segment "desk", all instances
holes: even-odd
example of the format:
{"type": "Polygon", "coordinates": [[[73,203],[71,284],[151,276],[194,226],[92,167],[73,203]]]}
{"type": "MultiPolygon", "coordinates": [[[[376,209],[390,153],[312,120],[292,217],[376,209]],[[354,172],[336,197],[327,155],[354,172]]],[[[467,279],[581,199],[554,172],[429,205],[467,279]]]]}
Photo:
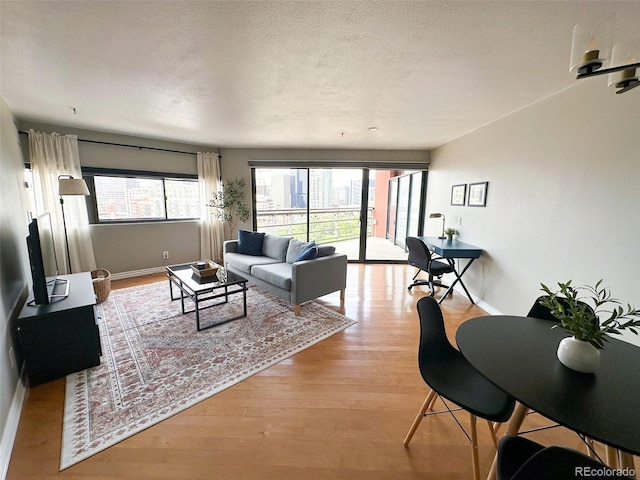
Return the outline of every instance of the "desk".
{"type": "Polygon", "coordinates": [[[421,240],[429,249],[447,261],[453,269],[453,272],[456,278],[449,288],[440,299],[438,303],[441,303],[448,294],[453,291],[454,286],[459,282],[466,294],[472,304],[475,304],[461,278],[474,261],[482,254],[482,249],[472,245],[455,240],[441,239],[437,237],[428,237],[422,236],[417,238],[421,240]],[[459,274],[453,261],[457,258],[464,258],[469,260],[462,270],[459,274]]]}
{"type": "Polygon", "coordinates": [[[583,374],[564,367],[556,358],[558,342],[569,334],[560,328],[551,329],[549,322],[531,318],[514,316],[490,316],[474,318],[462,324],[457,331],[456,338],[458,346],[466,359],[489,380],[513,396],[519,403],[510,422],[508,434],[517,433],[528,407],[570,429],[622,451],[636,455],[640,454],[640,415],[637,411],[637,402],[640,397],[640,348],[611,337],[601,354],[601,366],[595,374],[583,374]]]}

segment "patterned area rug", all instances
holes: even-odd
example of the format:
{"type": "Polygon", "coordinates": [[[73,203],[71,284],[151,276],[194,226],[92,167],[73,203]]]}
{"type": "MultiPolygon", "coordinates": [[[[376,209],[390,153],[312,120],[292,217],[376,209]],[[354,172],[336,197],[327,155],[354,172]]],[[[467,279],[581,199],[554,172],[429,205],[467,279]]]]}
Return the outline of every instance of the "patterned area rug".
{"type": "MultiPolygon", "coordinates": [[[[107,301],[97,306],[103,355],[99,366],[67,376],[61,463],[62,470],[239,382],[350,326],[357,322],[314,302],[304,304],[301,317],[294,316],[292,304],[250,285],[247,294],[248,313],[246,317],[197,333],[194,314],[180,315],[180,301],[170,301],[168,281],[157,283],[112,291],[107,301]]],[[[232,317],[242,312],[242,294],[230,296],[230,304],[200,311],[200,322],[204,326],[213,319],[232,317]]],[[[186,306],[189,310],[194,304],[186,300],[186,306]]]]}

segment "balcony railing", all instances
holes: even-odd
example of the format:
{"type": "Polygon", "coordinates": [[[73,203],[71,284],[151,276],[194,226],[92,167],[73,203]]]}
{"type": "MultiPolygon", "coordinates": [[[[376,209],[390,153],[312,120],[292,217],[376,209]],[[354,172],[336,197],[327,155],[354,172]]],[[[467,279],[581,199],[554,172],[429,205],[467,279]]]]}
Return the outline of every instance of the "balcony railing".
{"type": "MultiPolygon", "coordinates": [[[[308,239],[313,239],[319,244],[331,243],[359,238],[360,233],[360,207],[334,208],[310,209],[308,226],[309,230],[308,239]]],[[[307,240],[307,209],[292,209],[262,210],[258,209],[256,215],[258,231],[285,236],[290,236],[305,241],[307,240]]],[[[372,236],[373,228],[373,207],[368,207],[367,212],[367,237],[372,236]]]]}

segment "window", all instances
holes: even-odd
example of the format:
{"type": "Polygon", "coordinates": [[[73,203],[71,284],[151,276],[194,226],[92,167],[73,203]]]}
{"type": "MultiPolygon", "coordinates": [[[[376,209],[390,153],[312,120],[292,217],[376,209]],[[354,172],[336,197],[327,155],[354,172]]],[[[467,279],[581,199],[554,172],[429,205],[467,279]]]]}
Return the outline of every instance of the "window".
{"type": "Polygon", "coordinates": [[[167,217],[169,219],[191,219],[200,217],[200,210],[199,189],[198,182],[193,180],[186,180],[164,179],[165,188],[167,217]]]}
{"type": "Polygon", "coordinates": [[[259,168],[254,170],[256,189],[256,224],[258,231],[294,237],[304,241],[314,240],[320,244],[339,241],[358,239],[360,232],[360,207],[362,184],[362,170],[326,168],[264,169],[259,168]]]}
{"type": "Polygon", "coordinates": [[[150,177],[106,175],[92,175],[94,189],[98,223],[142,221],[156,221],[200,218],[200,211],[199,187],[196,179],[178,179],[159,177],[150,177]]]}

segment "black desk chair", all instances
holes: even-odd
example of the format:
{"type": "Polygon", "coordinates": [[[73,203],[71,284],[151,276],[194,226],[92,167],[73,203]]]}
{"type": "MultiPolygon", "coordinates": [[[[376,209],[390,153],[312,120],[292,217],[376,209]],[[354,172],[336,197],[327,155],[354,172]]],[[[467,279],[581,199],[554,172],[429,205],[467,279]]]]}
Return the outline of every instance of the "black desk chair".
{"type": "Polygon", "coordinates": [[[513,436],[508,436],[501,439],[498,449],[497,472],[496,470],[497,480],[563,480],[583,477],[597,479],[627,479],[631,478],[613,470],[602,470],[608,468],[603,464],[577,451],[562,447],[555,446],[545,447],[523,437],[513,436]],[[603,472],[599,476],[597,472],[603,472]]]}
{"type": "Polygon", "coordinates": [[[416,237],[406,237],[406,245],[409,249],[408,262],[409,264],[419,269],[412,279],[412,283],[408,288],[409,291],[415,286],[423,286],[425,285],[429,287],[431,296],[435,295],[435,286],[449,288],[439,280],[444,274],[454,272],[453,267],[448,263],[433,259],[432,255],[426,244],[416,237]],[[428,274],[428,279],[417,279],[418,275],[423,271],[428,274]]]}
{"type": "Polygon", "coordinates": [[[432,297],[423,297],[417,303],[421,331],[418,355],[419,368],[424,381],[431,389],[415,419],[403,443],[407,447],[424,416],[448,412],[453,414],[444,399],[449,400],[468,412],[470,417],[471,435],[470,437],[455,417],[454,418],[471,443],[471,447],[474,479],[479,480],[479,467],[476,422],[477,417],[487,420],[494,444],[497,448],[496,432],[499,425],[510,418],[515,404],[514,399],[484,378],[447,339],[442,313],[436,300],[432,297]],[[440,397],[447,410],[440,412],[427,413],[436,395],[440,397]]]}

